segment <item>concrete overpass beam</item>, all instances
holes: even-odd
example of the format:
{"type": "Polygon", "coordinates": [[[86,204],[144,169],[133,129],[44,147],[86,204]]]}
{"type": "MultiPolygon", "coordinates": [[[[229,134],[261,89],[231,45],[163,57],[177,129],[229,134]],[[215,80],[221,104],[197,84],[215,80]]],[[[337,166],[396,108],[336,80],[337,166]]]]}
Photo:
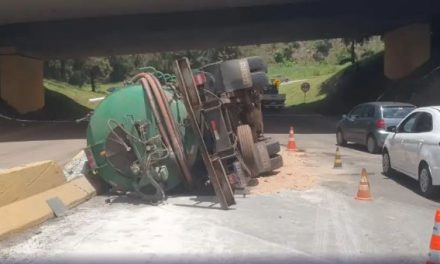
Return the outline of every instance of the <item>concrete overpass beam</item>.
{"type": "Polygon", "coordinates": [[[408,26],[402,27],[390,32],[385,33],[384,38],[385,45],[384,66],[384,72],[385,76],[391,79],[399,79],[408,75],[417,68],[430,59],[431,55],[431,31],[430,24],[413,24],[408,26]]]}
{"type": "Polygon", "coordinates": [[[0,98],[18,112],[22,114],[35,111],[41,109],[44,105],[43,69],[43,61],[36,59],[13,54],[5,54],[0,48],[0,98]]]}

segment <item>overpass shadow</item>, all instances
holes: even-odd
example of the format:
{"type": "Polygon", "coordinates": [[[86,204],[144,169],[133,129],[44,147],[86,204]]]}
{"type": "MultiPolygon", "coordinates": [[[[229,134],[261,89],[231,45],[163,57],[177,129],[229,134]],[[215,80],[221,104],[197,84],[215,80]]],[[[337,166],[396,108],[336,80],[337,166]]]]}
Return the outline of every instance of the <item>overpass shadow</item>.
{"type": "Polygon", "coordinates": [[[49,140],[72,139],[85,139],[87,124],[85,123],[78,123],[80,124],[72,123],[26,123],[11,121],[0,120],[0,142],[21,142],[28,141],[49,140]]]}
{"type": "Polygon", "coordinates": [[[264,129],[264,133],[277,134],[288,134],[290,126],[294,126],[295,133],[304,134],[330,134],[335,133],[336,129],[336,124],[339,119],[339,116],[325,116],[320,114],[312,113],[297,113],[294,108],[288,108],[278,111],[267,111],[263,113],[264,129]]]}
{"type": "Polygon", "coordinates": [[[79,123],[75,122],[76,119],[83,117],[92,110],[79,104],[70,98],[60,93],[54,91],[46,90],[45,97],[46,104],[44,108],[38,111],[20,115],[5,103],[0,101],[0,142],[13,142],[41,140],[76,139],[84,139],[86,136],[86,131],[87,123],[83,122],[79,123]]]}
{"type": "Polygon", "coordinates": [[[383,74],[384,70],[383,65],[383,51],[370,57],[365,58],[345,68],[344,68],[322,83],[320,88],[319,95],[326,95],[326,98],[318,103],[320,104],[315,107],[317,112],[329,114],[342,114],[346,113],[358,104],[370,101],[375,101],[383,92],[388,82],[387,78],[383,74]]]}

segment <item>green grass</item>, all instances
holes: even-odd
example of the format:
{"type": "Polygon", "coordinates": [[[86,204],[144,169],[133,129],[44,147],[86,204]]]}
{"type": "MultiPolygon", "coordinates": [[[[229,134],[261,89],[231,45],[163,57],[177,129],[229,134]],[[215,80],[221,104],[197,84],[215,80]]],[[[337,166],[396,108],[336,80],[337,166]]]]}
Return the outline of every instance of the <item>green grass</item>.
{"type": "MultiPolygon", "coordinates": [[[[287,78],[290,80],[298,80],[307,79],[311,86],[310,92],[308,92],[304,102],[304,94],[300,88],[302,82],[298,82],[291,84],[281,85],[280,89],[280,93],[286,94],[286,106],[298,106],[315,102],[320,101],[326,98],[326,93],[322,91],[322,84],[327,80],[331,79],[349,65],[310,64],[305,65],[291,64],[273,64],[269,65],[269,78],[287,78]]],[[[45,80],[44,83],[46,89],[66,96],[81,105],[90,109],[94,109],[97,104],[93,104],[88,101],[91,98],[105,96],[107,88],[121,86],[121,83],[99,84],[96,92],[92,92],[89,84],[80,87],[53,80],[45,80]]],[[[65,111],[75,111],[74,108],[65,111]]]]}
{"type": "Polygon", "coordinates": [[[281,85],[280,89],[280,93],[286,94],[286,107],[315,102],[323,99],[327,96],[321,92],[321,84],[338,72],[349,65],[312,64],[303,65],[293,64],[273,64],[269,66],[269,78],[287,78],[292,81],[306,79],[310,84],[311,88],[304,101],[304,94],[300,88],[302,82],[292,83],[294,84],[281,85]]]}
{"type": "Polygon", "coordinates": [[[320,94],[320,88],[322,83],[334,74],[328,74],[308,79],[311,87],[308,93],[307,93],[304,102],[304,94],[300,88],[302,82],[298,82],[290,84],[282,85],[281,84],[279,92],[286,95],[286,105],[287,107],[301,104],[306,103],[310,103],[324,99],[326,95],[324,94],[320,94]]]}
{"type": "Polygon", "coordinates": [[[96,106],[96,104],[91,103],[88,101],[90,98],[101,97],[106,95],[106,90],[111,87],[114,87],[122,84],[118,83],[108,84],[99,84],[98,87],[97,92],[92,92],[90,85],[85,85],[81,87],[68,84],[60,81],[50,80],[44,80],[44,85],[46,89],[62,94],[68,97],[77,102],[77,103],[90,109],[94,109],[96,106]]]}
{"type": "MultiPolygon", "coordinates": [[[[314,102],[325,98],[325,95],[319,94],[319,88],[322,82],[331,77],[336,72],[345,67],[345,66],[322,64],[299,65],[295,64],[273,64],[269,66],[269,78],[289,78],[290,80],[309,79],[309,83],[311,84],[311,88],[306,97],[306,103],[314,102]]],[[[98,84],[97,92],[92,92],[89,84],[85,85],[81,87],[68,84],[63,82],[48,79],[44,81],[46,89],[62,94],[77,102],[77,103],[90,109],[94,109],[97,104],[93,104],[88,101],[91,98],[100,97],[105,95],[108,88],[122,85],[120,83],[98,84]]],[[[286,93],[286,106],[292,106],[304,103],[304,95],[300,88],[301,82],[285,85],[280,86],[280,93],[286,93]]]]}
{"type": "Polygon", "coordinates": [[[297,80],[302,79],[313,78],[319,76],[325,76],[337,72],[347,65],[341,65],[319,64],[310,64],[302,65],[289,63],[287,64],[273,64],[269,65],[269,73],[268,71],[269,78],[288,78],[291,80],[297,80]]]}

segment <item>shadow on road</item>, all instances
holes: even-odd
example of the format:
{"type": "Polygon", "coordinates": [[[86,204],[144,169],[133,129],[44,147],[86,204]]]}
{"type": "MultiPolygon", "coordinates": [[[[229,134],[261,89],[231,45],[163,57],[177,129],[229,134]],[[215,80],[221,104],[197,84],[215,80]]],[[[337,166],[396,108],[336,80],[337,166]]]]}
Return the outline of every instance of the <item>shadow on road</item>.
{"type": "Polygon", "coordinates": [[[339,116],[325,116],[318,114],[298,114],[287,108],[287,109],[275,111],[263,111],[264,131],[265,133],[278,134],[285,134],[289,133],[290,126],[294,126],[295,133],[306,134],[324,134],[335,133],[336,129],[336,124],[339,119],[339,116]]]}
{"type": "Polygon", "coordinates": [[[0,120],[0,142],[18,142],[29,141],[48,140],[71,139],[84,139],[86,136],[87,123],[74,123],[76,122],[68,123],[24,123],[4,120],[0,120]]]}
{"type": "Polygon", "coordinates": [[[343,147],[351,149],[366,153],[372,155],[380,155],[380,153],[374,153],[376,154],[369,153],[366,147],[366,146],[358,144],[350,143],[349,143],[343,147]]]}
{"type": "MultiPolygon", "coordinates": [[[[419,192],[418,181],[408,176],[398,172],[394,172],[389,176],[387,176],[382,173],[385,179],[389,179],[406,188],[421,196],[423,195],[419,192]]],[[[428,199],[435,202],[440,202],[440,194],[438,194],[430,198],[426,198],[428,199]]]]}

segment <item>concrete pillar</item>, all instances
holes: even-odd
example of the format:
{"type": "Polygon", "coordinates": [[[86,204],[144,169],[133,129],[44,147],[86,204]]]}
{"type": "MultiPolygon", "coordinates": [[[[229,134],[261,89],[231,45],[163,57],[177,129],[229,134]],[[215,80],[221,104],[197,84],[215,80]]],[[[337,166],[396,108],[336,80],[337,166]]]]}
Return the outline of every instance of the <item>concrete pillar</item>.
{"type": "Polygon", "coordinates": [[[429,24],[415,24],[403,27],[390,32],[385,33],[384,38],[385,45],[384,62],[384,72],[385,76],[391,79],[399,79],[408,75],[417,68],[430,59],[431,53],[431,29],[429,24]]]}
{"type": "Polygon", "coordinates": [[[0,53],[0,98],[18,112],[22,114],[35,111],[41,109],[44,105],[43,67],[43,61],[18,55],[10,54],[5,55],[0,53]]]}

